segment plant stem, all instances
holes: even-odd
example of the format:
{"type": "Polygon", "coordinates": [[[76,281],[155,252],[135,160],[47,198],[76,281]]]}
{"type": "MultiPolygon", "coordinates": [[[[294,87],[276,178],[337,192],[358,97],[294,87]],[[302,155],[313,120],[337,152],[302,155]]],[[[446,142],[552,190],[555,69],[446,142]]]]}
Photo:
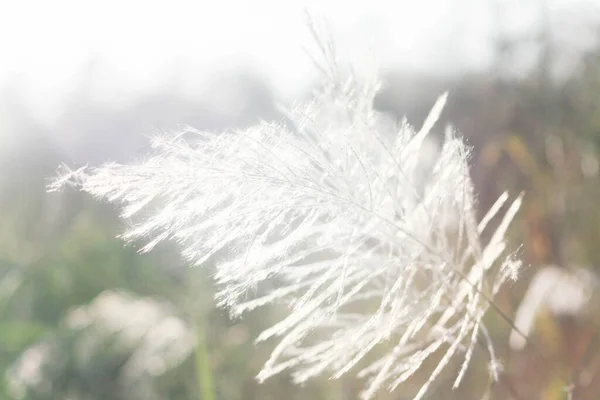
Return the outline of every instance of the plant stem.
{"type": "Polygon", "coordinates": [[[206,343],[204,329],[198,324],[196,324],[195,331],[196,331],[197,343],[195,350],[196,383],[199,400],[215,400],[216,398],[214,390],[213,379],[206,343]]]}

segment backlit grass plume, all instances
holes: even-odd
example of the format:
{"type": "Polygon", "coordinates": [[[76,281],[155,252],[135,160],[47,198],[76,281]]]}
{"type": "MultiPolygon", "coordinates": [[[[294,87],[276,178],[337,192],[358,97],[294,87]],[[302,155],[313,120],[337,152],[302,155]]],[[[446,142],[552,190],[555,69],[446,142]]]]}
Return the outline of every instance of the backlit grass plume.
{"type": "MultiPolygon", "coordinates": [[[[423,169],[424,141],[443,110],[447,95],[441,96],[418,132],[405,122],[399,123],[373,110],[373,101],[379,87],[378,80],[357,81],[330,62],[322,67],[324,79],[320,90],[311,101],[294,107],[285,123],[264,122],[250,128],[217,134],[190,129],[153,138],[154,155],[132,165],[107,164],[99,168],[65,171],[50,189],[58,189],[68,182],[96,197],[122,206],[122,217],[132,225],[122,237],[128,241],[144,241],[143,251],[150,251],[159,241],[176,241],[191,265],[214,265],[214,279],[218,289],[217,300],[235,316],[273,302],[289,307],[288,316],[259,335],[258,342],[276,338],[277,345],[257,378],[261,380],[288,370],[298,383],[323,374],[336,378],[351,372],[365,378],[364,400],[372,398],[379,389],[392,390],[411,377],[430,356],[437,364],[414,398],[419,400],[447,366],[455,368],[454,388],[460,384],[478,342],[485,344],[493,365],[497,364],[482,319],[503,282],[514,277],[519,264],[505,248],[504,233],[520,206],[520,196],[510,204],[505,193],[482,220],[477,221],[474,191],[468,170],[469,147],[450,129],[430,168],[423,169]],[[486,244],[480,239],[487,223],[502,209],[502,219],[486,244]]],[[[332,46],[324,45],[320,48],[329,57],[332,46]]]]}

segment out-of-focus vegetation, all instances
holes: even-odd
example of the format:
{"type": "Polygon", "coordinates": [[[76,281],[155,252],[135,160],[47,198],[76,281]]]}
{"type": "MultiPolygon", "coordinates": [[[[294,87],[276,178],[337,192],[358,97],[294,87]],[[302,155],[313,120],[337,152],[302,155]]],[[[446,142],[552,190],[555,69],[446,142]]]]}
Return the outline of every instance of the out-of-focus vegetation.
{"type": "MultiPolygon", "coordinates": [[[[45,185],[60,162],[129,158],[144,152],[144,137],[152,127],[172,129],[182,122],[207,130],[247,124],[258,118],[279,118],[268,86],[253,76],[232,77],[238,108],[227,113],[211,108],[209,92],[204,102],[189,102],[167,92],[158,93],[120,111],[94,105],[83,90],[75,93],[61,120],[51,128],[36,125],[34,116],[11,93],[4,93],[14,122],[6,136],[18,139],[18,146],[0,153],[0,369],[6,372],[0,388],[0,398],[53,399],[318,399],[354,399],[361,386],[356,380],[315,381],[303,387],[293,386],[288,376],[275,377],[261,386],[253,379],[269,353],[268,345],[253,346],[255,335],[275,318],[279,310],[261,311],[239,322],[213,306],[209,269],[188,269],[168,245],[143,257],[114,237],[121,229],[113,210],[74,193],[45,194],[45,185]],[[74,317],[112,293],[124,293],[128,301],[144,303],[149,314],[158,313],[184,326],[177,332],[193,336],[194,347],[167,363],[169,350],[152,353],[155,358],[137,365],[138,375],[131,373],[137,354],[152,343],[139,338],[152,336],[150,327],[139,322],[140,315],[122,316],[123,328],[115,331],[99,328],[100,320],[89,321],[96,314],[88,312],[85,328],[72,321],[74,317]],[[75,154],[66,152],[53,141],[51,130],[82,131],[75,154]],[[123,342],[118,334],[126,334],[125,326],[138,333],[123,342]]],[[[390,71],[378,107],[419,124],[436,96],[449,87],[451,95],[444,119],[453,122],[474,147],[472,171],[484,210],[503,190],[526,191],[525,204],[513,229],[514,243],[524,243],[521,254],[530,267],[524,270],[519,281],[505,289],[497,305],[512,317],[535,271],[549,262],[565,268],[580,264],[600,274],[600,175],[600,43],[582,57],[565,79],[555,80],[550,73],[558,55],[551,54],[552,39],[541,36],[538,66],[522,77],[507,76],[500,70],[469,74],[448,82],[422,76],[420,90],[407,94],[406,83],[417,79],[390,71]]],[[[493,399],[567,399],[564,377],[574,382],[573,399],[597,399],[600,392],[600,355],[597,316],[582,318],[559,318],[546,311],[539,314],[531,344],[519,353],[508,348],[509,325],[491,311],[487,318],[500,357],[505,363],[504,374],[491,390],[493,399]]],[[[477,368],[472,368],[460,389],[450,393],[443,385],[430,396],[436,399],[468,399],[484,384],[477,368]]],[[[510,65],[509,52],[518,48],[519,42],[502,44],[503,65],[510,65]]],[[[402,399],[404,394],[399,391],[379,398],[402,399]]],[[[139,309],[122,306],[115,314],[139,309]]],[[[483,354],[475,356],[474,363],[485,363],[483,354]]]]}
{"type": "MultiPolygon", "coordinates": [[[[556,264],[568,270],[581,265],[599,274],[600,261],[597,246],[600,236],[599,190],[600,76],[600,46],[582,55],[572,73],[560,80],[552,79],[551,72],[558,55],[551,52],[552,41],[547,37],[540,38],[540,55],[536,67],[522,79],[506,78],[500,71],[478,75],[467,75],[449,84],[454,95],[447,110],[447,120],[453,122],[474,147],[472,172],[480,195],[480,203],[484,209],[505,189],[524,190],[526,194],[519,221],[513,227],[514,243],[523,243],[522,257],[530,267],[524,270],[518,282],[506,290],[499,305],[512,316],[533,276],[543,265],[556,264]]],[[[499,348],[503,359],[507,360],[503,388],[497,391],[518,398],[567,399],[566,379],[574,383],[573,399],[596,399],[600,392],[597,315],[580,318],[573,316],[566,318],[554,316],[542,309],[532,342],[539,343],[523,352],[513,353],[507,348],[499,348]]],[[[498,319],[498,330],[493,333],[497,343],[506,343],[504,331],[511,328],[492,314],[489,319],[498,319]]],[[[568,294],[558,291],[553,295],[568,302],[568,294]]],[[[506,52],[520,43],[506,43],[506,52]]],[[[393,88],[389,106],[393,109],[393,88]]],[[[595,295],[590,302],[598,301],[595,295]]],[[[419,115],[418,105],[414,114],[419,115]]]]}
{"type": "MultiPolygon", "coordinates": [[[[500,70],[468,75],[449,83],[451,96],[445,119],[452,122],[468,139],[474,148],[472,173],[480,195],[480,204],[484,210],[504,190],[524,190],[526,194],[519,220],[513,226],[514,244],[523,243],[522,257],[529,266],[523,271],[518,282],[506,289],[498,304],[509,314],[513,315],[531,279],[541,266],[555,264],[567,270],[581,266],[600,274],[600,256],[596,248],[600,238],[600,177],[599,173],[600,141],[600,45],[581,55],[571,73],[561,79],[555,79],[550,75],[555,61],[562,55],[552,52],[552,42],[548,36],[539,39],[540,55],[535,67],[523,78],[507,78],[500,70]]],[[[597,350],[600,315],[559,317],[541,310],[531,342],[538,343],[522,352],[512,352],[502,344],[506,343],[505,332],[511,328],[496,315],[490,315],[489,320],[498,320],[497,331],[492,333],[500,348],[501,357],[506,360],[504,380],[496,392],[497,397],[560,399],[567,398],[566,379],[574,384],[573,399],[596,399],[600,394],[600,354],[597,350]]],[[[403,93],[392,86],[386,94],[386,108],[392,110],[411,109],[399,95],[403,93]]],[[[504,57],[519,46],[518,42],[506,42],[504,46],[504,57]]],[[[413,104],[412,111],[418,118],[422,116],[423,105],[413,104]]],[[[401,76],[391,80],[400,88],[405,81],[401,76]]],[[[553,295],[568,301],[568,294],[558,291],[553,295]]],[[[597,302],[596,293],[589,302],[597,302]]]]}

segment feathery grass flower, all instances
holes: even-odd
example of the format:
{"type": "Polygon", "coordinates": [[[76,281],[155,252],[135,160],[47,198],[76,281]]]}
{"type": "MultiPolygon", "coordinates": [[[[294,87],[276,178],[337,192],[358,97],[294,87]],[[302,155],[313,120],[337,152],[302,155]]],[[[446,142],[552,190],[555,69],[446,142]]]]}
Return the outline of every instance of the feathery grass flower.
{"type": "MultiPolygon", "coordinates": [[[[469,147],[450,128],[432,166],[423,169],[424,143],[445,105],[446,95],[441,96],[419,132],[404,122],[398,123],[373,109],[373,101],[380,85],[376,79],[361,82],[340,72],[335,62],[323,65],[324,85],[311,102],[295,106],[285,123],[263,122],[249,128],[216,134],[188,128],[178,134],[153,137],[154,155],[130,166],[110,163],[98,168],[67,171],[49,187],[57,190],[67,182],[96,197],[122,206],[122,217],[132,225],[122,237],[128,241],[146,240],[142,251],[150,251],[158,243],[169,239],[180,244],[183,256],[193,265],[214,264],[218,303],[236,316],[273,302],[289,307],[288,316],[258,336],[258,343],[275,337],[278,343],[257,378],[261,381],[288,369],[297,383],[322,374],[337,378],[356,368],[367,383],[361,397],[370,400],[381,388],[392,390],[412,376],[432,354],[440,360],[414,398],[420,399],[455,356],[461,360],[453,387],[460,385],[479,338],[486,342],[493,366],[497,363],[482,319],[503,282],[511,278],[520,263],[506,252],[505,233],[521,202],[520,196],[505,208],[509,195],[503,194],[483,219],[477,222],[474,189],[468,170],[469,147]],[[500,209],[506,210],[490,240],[483,244],[481,234],[500,209]]],[[[332,48],[323,44],[326,55],[332,48]]]]}

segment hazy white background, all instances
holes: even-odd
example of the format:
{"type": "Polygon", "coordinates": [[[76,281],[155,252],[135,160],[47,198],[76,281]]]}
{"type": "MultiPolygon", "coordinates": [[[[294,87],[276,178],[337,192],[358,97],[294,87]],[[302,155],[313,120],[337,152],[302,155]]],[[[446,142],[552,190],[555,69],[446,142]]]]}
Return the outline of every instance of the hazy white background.
{"type": "MultiPolygon", "coordinates": [[[[2,85],[17,83],[44,118],[52,118],[65,92],[71,88],[84,64],[93,58],[102,63],[96,89],[96,95],[107,101],[124,102],[175,74],[185,81],[184,87],[192,96],[209,70],[227,68],[234,63],[245,63],[258,67],[284,95],[292,95],[301,88],[312,68],[301,48],[307,41],[303,11],[307,8],[332,20],[342,48],[359,48],[372,42],[385,61],[392,62],[402,68],[434,71],[439,73],[458,72],[466,68],[482,68],[491,62],[490,41],[499,29],[519,35],[535,33],[543,2],[536,0],[438,0],[360,1],[326,0],[304,1],[259,0],[187,1],[107,0],[103,1],[45,0],[2,1],[0,8],[0,81],[2,85]]],[[[574,14],[581,18],[600,18],[600,2],[593,0],[552,0],[545,3],[567,46],[585,46],[587,39],[581,23],[568,25],[574,14]]]]}
{"type": "MultiPolygon", "coordinates": [[[[194,0],[106,0],[102,1],[70,0],[0,0],[0,116],[0,130],[5,149],[20,138],[16,128],[24,122],[14,113],[15,95],[20,107],[27,107],[29,119],[33,116],[37,125],[48,127],[53,140],[68,153],[92,136],[105,135],[108,142],[118,136],[115,131],[131,128],[124,124],[102,128],[109,133],[90,133],[77,139],[77,135],[88,126],[74,124],[71,117],[77,112],[67,99],[85,82],[86,97],[98,106],[121,110],[161,89],[191,100],[210,97],[213,109],[233,107],[236,96],[212,81],[215,73],[246,69],[268,82],[276,100],[292,101],[311,83],[315,70],[302,48],[312,43],[305,26],[305,10],[330,19],[342,56],[365,57],[367,48],[371,48],[381,64],[403,71],[449,76],[494,66],[493,40],[497,37],[513,37],[525,43],[520,59],[509,67],[517,74],[523,72],[535,57],[535,48],[526,44],[539,33],[540,21],[547,19],[564,62],[558,68],[570,69],[571,56],[590,45],[592,36],[586,22],[600,20],[600,1],[596,0],[381,0],[359,1],[329,0],[230,0],[216,1],[194,0]]],[[[148,124],[140,127],[140,131],[149,132],[154,121],[148,118],[148,124]]],[[[85,115],[88,125],[102,123],[102,115],[95,122],[85,115]]],[[[189,123],[174,117],[165,124],[189,123]]]]}

